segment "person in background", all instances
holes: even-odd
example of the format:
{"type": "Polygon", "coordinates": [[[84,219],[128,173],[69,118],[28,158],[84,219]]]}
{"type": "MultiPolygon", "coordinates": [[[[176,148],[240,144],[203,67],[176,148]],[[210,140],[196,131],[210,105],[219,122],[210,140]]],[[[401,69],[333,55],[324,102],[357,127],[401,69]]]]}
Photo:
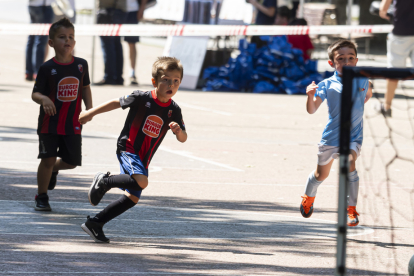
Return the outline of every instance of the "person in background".
{"type": "MultiPolygon", "coordinates": [[[[306,35],[288,35],[287,37],[288,41],[292,46],[294,48],[301,49],[303,52],[303,57],[305,61],[310,59],[313,51],[314,47],[310,38],[309,35],[305,34],[306,35]]],[[[296,18],[291,21],[288,25],[306,26],[307,25],[307,21],[305,19],[301,18],[296,18]]]]}
{"type": "MultiPolygon", "coordinates": [[[[414,67],[414,0],[394,0],[395,9],[392,21],[394,27],[392,31],[388,36],[387,43],[387,59],[388,67],[406,67],[406,60],[409,56],[414,67]]],[[[395,93],[398,84],[398,80],[387,79],[387,89],[385,95],[385,103],[380,105],[378,109],[385,117],[392,117],[391,106],[395,93]]],[[[392,0],[382,0],[379,13],[380,17],[389,20],[391,19],[387,14],[388,8],[390,7],[392,0]]]]}
{"type": "MultiPolygon", "coordinates": [[[[245,1],[253,5],[257,10],[257,14],[255,20],[255,25],[273,25],[275,21],[277,9],[277,0],[247,0],[245,1]]],[[[266,45],[266,42],[261,40],[259,36],[254,36],[251,38],[251,42],[256,44],[258,48],[262,48],[261,47],[266,45]]]]}
{"type": "MultiPolygon", "coordinates": [[[[123,51],[120,36],[100,36],[104,62],[104,78],[93,85],[124,85],[123,72],[123,51]]],[[[99,9],[97,17],[97,24],[124,24],[127,18],[126,5],[126,0],[99,0],[99,9]]]]}
{"type": "MultiPolygon", "coordinates": [[[[146,7],[147,0],[142,0],[140,5],[138,0],[126,0],[127,7],[126,8],[128,13],[127,15],[126,24],[137,24],[143,18],[143,14],[146,7]]],[[[130,84],[133,85],[138,85],[138,84],[135,72],[136,65],[137,53],[136,43],[140,41],[138,36],[127,36],[123,39],[128,43],[129,49],[129,56],[131,69],[130,76],[130,84]]]]}
{"type": "Polygon", "coordinates": [[[287,6],[280,6],[277,11],[277,15],[275,19],[275,25],[288,25],[289,21],[290,21],[291,11],[287,6]]]}
{"type": "MultiPolygon", "coordinates": [[[[29,35],[26,48],[26,58],[25,79],[29,81],[36,79],[37,74],[40,67],[43,63],[45,59],[45,52],[46,46],[48,39],[48,35],[29,35]]],[[[30,17],[31,23],[52,23],[53,18],[54,14],[52,9],[51,4],[54,0],[29,0],[29,6],[28,6],[30,17]]]]}

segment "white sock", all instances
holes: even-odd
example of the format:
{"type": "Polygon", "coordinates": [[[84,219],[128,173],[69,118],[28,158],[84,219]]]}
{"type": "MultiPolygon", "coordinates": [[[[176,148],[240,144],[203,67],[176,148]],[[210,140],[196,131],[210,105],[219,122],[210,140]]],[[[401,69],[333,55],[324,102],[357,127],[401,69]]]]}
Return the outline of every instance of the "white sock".
{"type": "Polygon", "coordinates": [[[315,171],[312,171],[308,177],[305,190],[305,194],[309,197],[315,197],[317,192],[318,186],[324,181],[318,181],[315,176],[315,171]]]}
{"type": "Polygon", "coordinates": [[[133,69],[131,69],[131,77],[135,77],[135,70],[133,69]]]}
{"type": "Polygon", "coordinates": [[[359,187],[359,177],[357,171],[357,170],[354,171],[349,173],[348,176],[349,180],[348,195],[348,206],[356,206],[358,197],[359,187]]]}

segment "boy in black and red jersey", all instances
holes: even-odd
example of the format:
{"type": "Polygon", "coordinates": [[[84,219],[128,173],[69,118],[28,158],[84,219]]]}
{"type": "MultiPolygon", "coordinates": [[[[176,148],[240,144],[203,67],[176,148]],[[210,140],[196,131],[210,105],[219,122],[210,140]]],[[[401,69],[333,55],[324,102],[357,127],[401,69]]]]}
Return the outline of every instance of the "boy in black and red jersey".
{"type": "Polygon", "coordinates": [[[76,43],[74,37],[74,26],[68,19],[64,18],[50,25],[48,46],[55,48],[55,57],[47,61],[40,67],[32,93],[32,100],[41,105],[37,131],[39,136],[39,157],[41,161],[37,172],[38,192],[35,198],[35,210],[42,211],[51,211],[47,191],[55,188],[57,175],[60,170],[72,169],[81,164],[81,125],[78,120],[82,107],[82,99],[84,102],[87,110],[92,108],[92,101],[88,68],[86,60],[72,56],[72,52],[76,43]]]}
{"type": "Polygon", "coordinates": [[[170,57],[160,57],[152,66],[152,82],[155,89],[147,92],[135,91],[131,94],[104,103],[80,114],[79,122],[83,124],[91,120],[95,115],[122,107],[123,109],[130,108],[124,127],[118,139],[117,148],[117,155],[120,165],[121,174],[115,175],[97,173],[94,178],[88,194],[89,201],[94,207],[98,204],[106,192],[115,187],[120,188],[126,192],[123,196],[110,204],[93,218],[88,217],[86,221],[81,227],[87,233],[97,242],[109,242],[102,230],[104,224],[136,205],[139,200],[142,190],[148,186],[148,167],[152,158],[170,128],[179,142],[185,142],[187,137],[180,107],[171,99],[177,92],[183,76],[183,68],[181,63],[178,59],[170,57]]]}

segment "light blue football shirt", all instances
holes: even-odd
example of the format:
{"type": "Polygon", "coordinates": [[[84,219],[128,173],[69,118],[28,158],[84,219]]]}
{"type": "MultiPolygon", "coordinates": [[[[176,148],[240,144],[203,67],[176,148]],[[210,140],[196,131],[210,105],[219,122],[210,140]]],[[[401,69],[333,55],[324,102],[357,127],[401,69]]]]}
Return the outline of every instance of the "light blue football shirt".
{"type": "MultiPolygon", "coordinates": [[[[327,124],[324,129],[320,143],[322,145],[335,146],[339,147],[340,134],[341,100],[342,89],[343,87],[341,78],[336,71],[333,76],[322,81],[318,85],[315,95],[315,97],[320,97],[322,101],[327,100],[328,110],[329,116],[327,124]]],[[[351,142],[355,142],[362,145],[363,137],[363,124],[364,102],[368,88],[369,83],[367,78],[355,78],[353,81],[353,105],[351,115],[352,126],[351,127],[351,142]]]]}

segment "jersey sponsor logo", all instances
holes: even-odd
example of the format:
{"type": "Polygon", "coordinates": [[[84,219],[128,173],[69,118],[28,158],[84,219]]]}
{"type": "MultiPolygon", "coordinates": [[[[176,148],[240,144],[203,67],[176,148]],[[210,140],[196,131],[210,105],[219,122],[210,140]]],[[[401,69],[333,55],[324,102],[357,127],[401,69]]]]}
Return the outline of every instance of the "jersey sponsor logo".
{"type": "Polygon", "coordinates": [[[365,88],[360,88],[360,92],[366,91],[365,90],[365,88]]]}
{"type": "Polygon", "coordinates": [[[51,71],[51,75],[56,75],[57,73],[56,69],[52,69],[51,71]]]}
{"type": "Polygon", "coordinates": [[[172,115],[172,110],[169,110],[168,114],[168,118],[170,118],[172,115]]]}
{"type": "Polygon", "coordinates": [[[163,120],[159,117],[155,115],[151,115],[149,116],[148,116],[144,124],[142,131],[147,135],[153,138],[157,138],[159,136],[161,129],[163,125],[163,120]]]}
{"type": "Polygon", "coordinates": [[[78,64],[78,68],[81,73],[83,73],[83,68],[82,64],[78,64]]]}
{"type": "Polygon", "coordinates": [[[68,102],[73,101],[77,99],[79,85],[79,81],[80,80],[75,77],[66,77],[61,80],[58,84],[57,95],[57,99],[63,102],[68,102]]]}
{"type": "Polygon", "coordinates": [[[151,103],[149,102],[147,102],[145,106],[148,108],[152,107],[151,106],[151,103]]]}

